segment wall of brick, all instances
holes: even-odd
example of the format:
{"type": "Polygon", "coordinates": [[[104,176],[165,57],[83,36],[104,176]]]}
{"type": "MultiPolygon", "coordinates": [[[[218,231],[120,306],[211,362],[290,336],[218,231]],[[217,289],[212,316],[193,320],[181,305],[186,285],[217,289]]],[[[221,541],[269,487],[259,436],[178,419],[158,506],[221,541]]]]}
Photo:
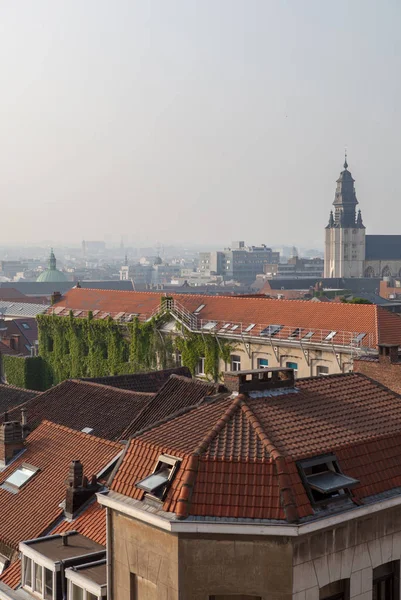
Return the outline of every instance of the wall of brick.
{"type": "Polygon", "coordinates": [[[294,543],[293,568],[293,600],[319,600],[319,589],[341,579],[350,579],[350,600],[372,600],[372,589],[373,569],[381,565],[401,558],[401,508],[394,508],[362,519],[350,521],[335,528],[296,539],[294,543]]]}
{"type": "Polygon", "coordinates": [[[385,386],[397,393],[401,394],[401,363],[392,363],[388,360],[367,361],[354,359],[354,372],[359,372],[381,383],[385,386]]]}

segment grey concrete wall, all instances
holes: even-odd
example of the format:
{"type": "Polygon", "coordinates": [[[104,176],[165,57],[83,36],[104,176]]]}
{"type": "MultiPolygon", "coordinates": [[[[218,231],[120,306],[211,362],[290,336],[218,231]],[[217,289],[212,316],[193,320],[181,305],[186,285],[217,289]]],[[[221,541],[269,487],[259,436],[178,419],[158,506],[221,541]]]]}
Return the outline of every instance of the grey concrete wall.
{"type": "Polygon", "coordinates": [[[136,586],[138,600],[178,600],[178,541],[176,536],[112,511],[112,543],[111,547],[113,582],[112,587],[114,600],[131,600],[130,591],[131,581],[136,586]]]}
{"type": "Polygon", "coordinates": [[[210,596],[215,596],[219,599],[232,596],[236,598],[247,597],[264,600],[292,600],[292,546],[287,538],[245,537],[221,536],[217,537],[193,535],[179,537],[179,599],[208,600],[210,596]]]}
{"type": "Polygon", "coordinates": [[[307,537],[301,537],[294,540],[293,569],[293,600],[319,600],[319,589],[341,579],[350,579],[350,599],[355,600],[372,600],[372,581],[373,569],[382,564],[401,558],[401,509],[397,508],[378,513],[362,519],[350,521],[332,529],[321,531],[307,537]]]}

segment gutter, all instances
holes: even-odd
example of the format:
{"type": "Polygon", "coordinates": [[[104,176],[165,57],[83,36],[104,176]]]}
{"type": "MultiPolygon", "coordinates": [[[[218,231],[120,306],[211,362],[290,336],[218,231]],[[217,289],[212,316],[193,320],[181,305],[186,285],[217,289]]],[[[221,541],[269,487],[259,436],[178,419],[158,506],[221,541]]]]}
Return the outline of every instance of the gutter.
{"type": "Polygon", "coordinates": [[[401,496],[354,508],[335,515],[323,518],[310,522],[296,525],[292,524],[278,524],[266,525],[259,523],[242,523],[207,521],[171,520],[159,515],[146,511],[139,507],[140,501],[136,501],[115,492],[109,492],[109,495],[97,494],[99,504],[160,529],[173,533],[223,534],[232,535],[253,535],[297,537],[336,526],[355,519],[359,519],[369,515],[401,505],[401,496]]]}

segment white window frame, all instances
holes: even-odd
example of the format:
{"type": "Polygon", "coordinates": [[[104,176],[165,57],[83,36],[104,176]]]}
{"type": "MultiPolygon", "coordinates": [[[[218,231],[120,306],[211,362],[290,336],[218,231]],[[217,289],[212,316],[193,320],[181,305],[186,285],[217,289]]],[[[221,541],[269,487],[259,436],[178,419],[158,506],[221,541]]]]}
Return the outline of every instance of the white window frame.
{"type": "Polygon", "coordinates": [[[262,360],[266,360],[268,364],[269,359],[266,357],[258,357],[257,360],[257,368],[260,369],[265,369],[269,368],[269,364],[265,365],[261,365],[260,362],[262,360]]]}
{"type": "Polygon", "coordinates": [[[293,369],[295,379],[297,377],[298,371],[298,363],[296,363],[292,361],[287,361],[286,364],[286,368],[290,368],[293,369]],[[296,364],[297,366],[296,368],[289,366],[291,364],[296,364]]]}
{"type": "Polygon", "coordinates": [[[56,600],[56,572],[53,568],[49,568],[50,566],[49,564],[43,565],[33,558],[22,553],[22,562],[21,579],[22,587],[30,592],[43,599],[45,598],[45,568],[52,573],[52,600],[56,600]],[[35,579],[35,565],[39,566],[42,570],[42,591],[36,590],[35,579]],[[25,583],[25,565],[27,560],[31,560],[31,587],[25,583]]]}
{"type": "Polygon", "coordinates": [[[199,357],[199,360],[197,366],[197,374],[200,375],[205,375],[205,357],[199,357]]]}
{"type": "Polygon", "coordinates": [[[316,370],[316,375],[319,376],[325,376],[329,375],[329,367],[325,365],[317,365],[316,370]],[[328,371],[323,373],[320,373],[319,370],[321,368],[328,369],[328,371]]]}
{"type": "Polygon", "coordinates": [[[89,599],[89,595],[87,594],[91,593],[96,597],[96,600],[104,600],[107,594],[101,595],[94,594],[93,593],[94,592],[83,587],[74,581],[70,580],[72,579],[67,579],[68,586],[67,587],[67,598],[68,600],[72,600],[73,596],[72,597],[73,589],[73,585],[82,589],[83,593],[83,600],[87,600],[89,599]]]}
{"type": "Polygon", "coordinates": [[[236,372],[241,371],[241,356],[239,355],[232,355],[230,356],[231,370],[232,372],[236,372]],[[239,360],[234,360],[235,357],[235,359],[239,358],[239,360]]]}

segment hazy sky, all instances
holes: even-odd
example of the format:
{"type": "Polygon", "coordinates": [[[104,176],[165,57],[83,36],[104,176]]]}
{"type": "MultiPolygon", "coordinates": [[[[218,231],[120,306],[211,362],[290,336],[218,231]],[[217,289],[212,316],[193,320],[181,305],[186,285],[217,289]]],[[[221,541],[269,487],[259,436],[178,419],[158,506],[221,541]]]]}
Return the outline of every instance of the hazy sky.
{"type": "Polygon", "coordinates": [[[137,244],[193,242],[225,244],[233,239],[244,239],[249,243],[321,245],[346,145],[367,233],[401,233],[401,1],[393,0],[2,0],[0,4],[0,154],[1,242],[78,241],[83,239],[124,240],[137,244]]]}

